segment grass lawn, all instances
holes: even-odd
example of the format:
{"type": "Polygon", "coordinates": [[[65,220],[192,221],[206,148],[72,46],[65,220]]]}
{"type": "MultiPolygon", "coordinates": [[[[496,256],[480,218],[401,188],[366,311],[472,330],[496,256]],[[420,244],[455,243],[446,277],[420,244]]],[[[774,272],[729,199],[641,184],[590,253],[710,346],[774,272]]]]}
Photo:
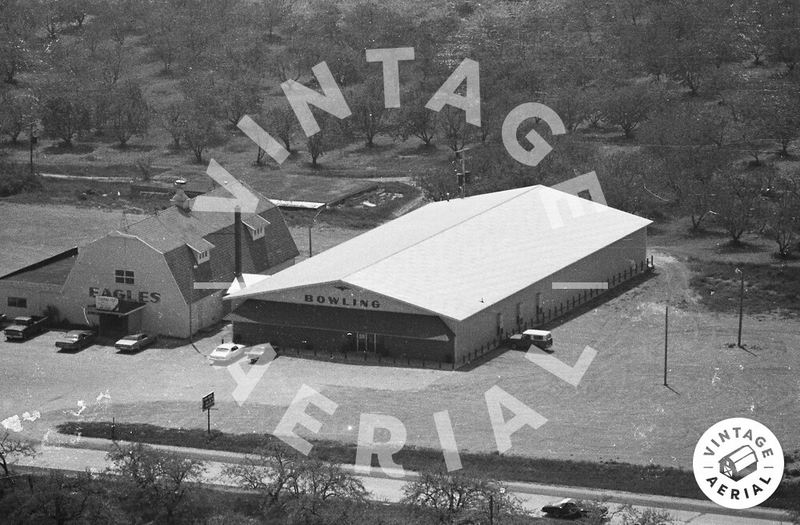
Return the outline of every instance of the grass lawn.
{"type": "Polygon", "coordinates": [[[728,312],[738,307],[741,286],[740,276],[734,272],[738,267],[744,274],[744,291],[743,310],[749,314],[774,313],[796,319],[800,312],[800,266],[788,266],[726,263],[691,260],[690,266],[697,275],[690,282],[702,299],[703,304],[713,311],[728,312]]]}
{"type": "MultiPolygon", "coordinates": [[[[159,209],[164,202],[149,200],[127,202],[122,209],[106,203],[124,200],[116,195],[117,191],[127,191],[127,185],[118,185],[106,183],[59,180],[46,182],[48,187],[58,189],[50,194],[49,204],[20,202],[27,196],[31,201],[36,194],[27,193],[15,196],[10,203],[8,199],[0,199],[0,224],[5,225],[0,230],[0,246],[14,248],[0,250],[0,276],[76,246],[81,246],[101,237],[110,231],[140,220],[144,206],[159,209]],[[94,192],[81,202],[83,206],[60,205],[59,198],[65,191],[82,193],[88,190],[94,192]]],[[[331,225],[325,222],[324,217],[312,229],[313,251],[317,253],[355,236],[364,230],[331,225]]],[[[308,241],[308,225],[313,217],[309,212],[289,212],[287,216],[287,223],[301,253],[300,259],[307,257],[308,241]]]]}

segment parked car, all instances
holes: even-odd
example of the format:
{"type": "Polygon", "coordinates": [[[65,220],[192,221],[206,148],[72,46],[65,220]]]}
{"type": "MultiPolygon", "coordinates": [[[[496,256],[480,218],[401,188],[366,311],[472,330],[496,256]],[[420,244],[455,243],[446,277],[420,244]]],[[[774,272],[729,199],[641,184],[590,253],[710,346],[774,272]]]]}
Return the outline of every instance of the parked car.
{"type": "Polygon", "coordinates": [[[246,350],[245,354],[252,365],[261,359],[261,363],[267,363],[273,361],[277,354],[277,348],[273,345],[269,343],[257,345],[246,350]]]}
{"type": "Polygon", "coordinates": [[[48,317],[30,316],[15,317],[11,326],[5,328],[4,333],[7,341],[22,341],[39,334],[45,332],[45,325],[48,317]]]}
{"type": "Polygon", "coordinates": [[[521,333],[510,336],[508,341],[511,348],[516,349],[518,348],[527,350],[532,345],[534,345],[541,349],[550,351],[553,344],[551,332],[542,330],[528,329],[521,333]]]}
{"type": "Polygon", "coordinates": [[[144,333],[140,333],[136,334],[127,335],[116,342],[114,347],[122,351],[134,351],[141,350],[156,342],[157,336],[144,333]]]}
{"type": "Polygon", "coordinates": [[[78,331],[71,331],[66,333],[55,342],[55,346],[62,350],[80,350],[92,345],[96,339],[96,334],[90,330],[80,330],[78,331]]]}
{"type": "Polygon", "coordinates": [[[224,343],[219,345],[209,354],[208,358],[212,363],[217,362],[223,362],[232,361],[243,356],[246,348],[245,345],[234,343],[224,343]]]}

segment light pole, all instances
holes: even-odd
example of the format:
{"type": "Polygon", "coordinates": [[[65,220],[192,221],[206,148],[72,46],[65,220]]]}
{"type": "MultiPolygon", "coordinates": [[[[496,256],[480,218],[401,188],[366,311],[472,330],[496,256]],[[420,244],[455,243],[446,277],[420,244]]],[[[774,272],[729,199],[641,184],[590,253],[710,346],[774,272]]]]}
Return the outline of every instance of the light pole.
{"type": "Polygon", "coordinates": [[[36,132],[34,128],[34,124],[35,123],[31,122],[29,130],[29,158],[30,172],[32,175],[35,173],[34,164],[34,147],[38,141],[38,137],[36,132]]]}
{"type": "Polygon", "coordinates": [[[664,386],[668,386],[667,377],[668,369],[667,365],[668,347],[668,323],[669,305],[667,305],[665,309],[665,325],[664,348],[664,386]]]}
{"type": "Polygon", "coordinates": [[[738,329],[737,346],[740,347],[742,346],[741,339],[742,333],[743,311],[744,280],[743,271],[737,267],[734,272],[740,275],[739,317],[738,325],[738,329]]]}
{"type": "Polygon", "coordinates": [[[312,228],[316,221],[319,215],[326,209],[327,205],[323,205],[316,213],[308,227],[308,245],[309,259],[313,255],[312,250],[312,228]]]}

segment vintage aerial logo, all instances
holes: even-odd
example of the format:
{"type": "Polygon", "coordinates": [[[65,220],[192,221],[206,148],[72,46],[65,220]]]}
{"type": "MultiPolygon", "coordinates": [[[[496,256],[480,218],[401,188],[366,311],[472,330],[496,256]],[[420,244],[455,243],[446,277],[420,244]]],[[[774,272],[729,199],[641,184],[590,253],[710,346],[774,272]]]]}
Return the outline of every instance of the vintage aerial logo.
{"type": "Polygon", "coordinates": [[[756,506],[767,500],[777,489],[782,479],[784,464],[784,458],[781,446],[774,434],[763,424],[747,418],[731,418],[716,423],[703,434],[695,448],[693,460],[693,467],[695,478],[700,488],[709,499],[724,507],[734,509],[744,509],[756,506]]]}

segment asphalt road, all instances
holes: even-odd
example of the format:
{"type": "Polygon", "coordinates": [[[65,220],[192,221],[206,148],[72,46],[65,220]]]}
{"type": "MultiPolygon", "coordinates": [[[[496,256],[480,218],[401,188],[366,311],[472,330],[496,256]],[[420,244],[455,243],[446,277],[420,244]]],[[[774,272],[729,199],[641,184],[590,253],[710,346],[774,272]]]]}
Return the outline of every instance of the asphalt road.
{"type": "MultiPolygon", "coordinates": [[[[623,503],[632,503],[637,509],[652,508],[666,510],[680,523],[719,525],[741,525],[752,524],[761,525],[790,523],[779,510],[760,508],[727,512],[710,502],[680,498],[602,491],[583,488],[521,483],[508,483],[509,490],[521,500],[524,507],[537,515],[541,515],[539,509],[544,505],[566,496],[581,499],[605,500],[612,514],[623,503]]],[[[100,472],[111,466],[106,458],[106,450],[112,443],[106,440],[79,438],[55,434],[48,439],[51,444],[43,443],[36,458],[18,458],[14,463],[21,467],[49,468],[71,471],[87,471],[100,472]]],[[[222,486],[235,486],[234,482],[223,474],[224,466],[241,458],[239,454],[172,447],[159,447],[199,457],[204,460],[206,468],[202,482],[222,486]]],[[[378,475],[374,476],[358,476],[375,501],[397,502],[401,499],[404,480],[378,475]]],[[[621,519],[612,519],[611,523],[621,523],[621,519]]]]}

